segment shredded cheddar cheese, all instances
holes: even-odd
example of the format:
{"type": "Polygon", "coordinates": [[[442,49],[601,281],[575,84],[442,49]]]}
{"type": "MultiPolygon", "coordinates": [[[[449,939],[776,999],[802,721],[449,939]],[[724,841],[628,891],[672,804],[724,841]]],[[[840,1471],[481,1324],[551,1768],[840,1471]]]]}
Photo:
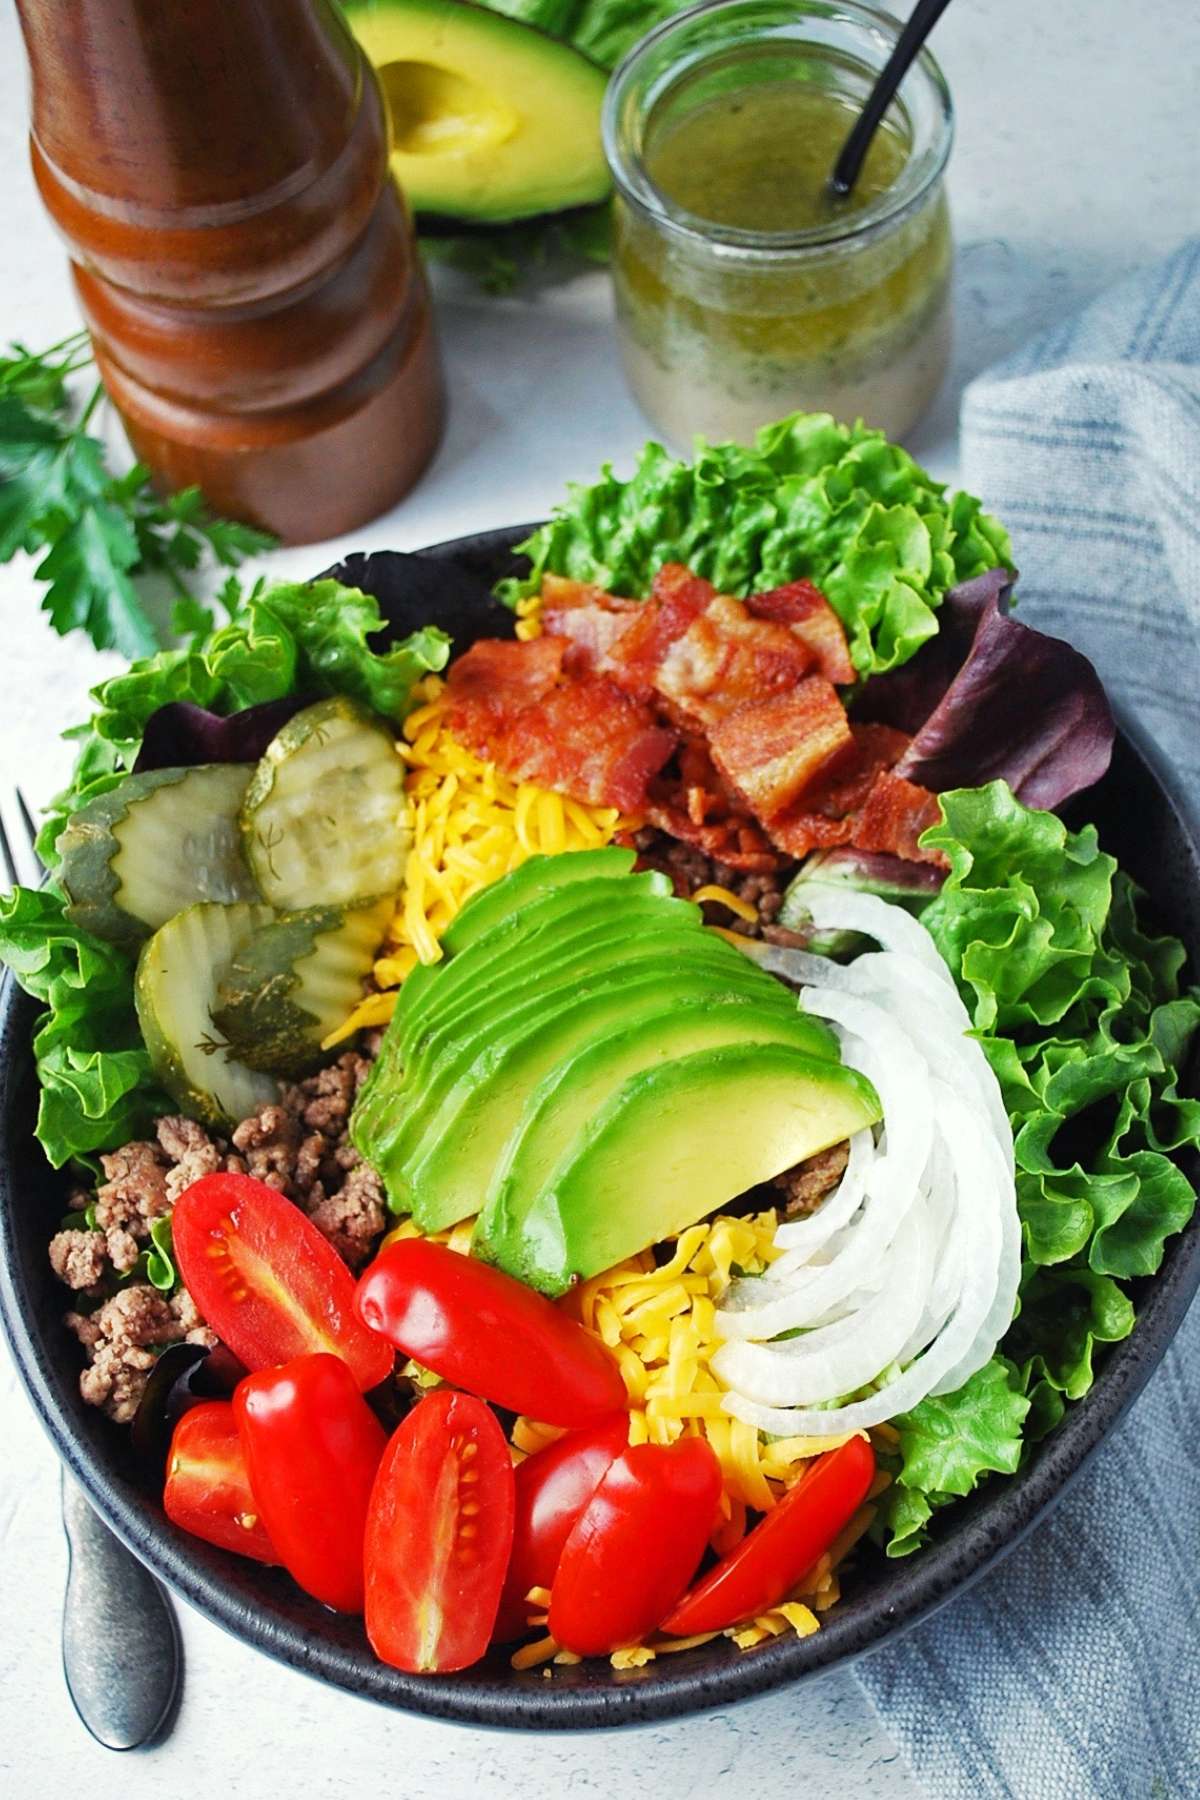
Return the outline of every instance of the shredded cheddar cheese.
{"type": "Polygon", "coordinates": [[[695,903],[713,902],[718,903],[733,914],[750,923],[757,922],[758,914],[756,907],[727,888],[716,884],[709,884],[696,889],[690,896],[695,903]]]}

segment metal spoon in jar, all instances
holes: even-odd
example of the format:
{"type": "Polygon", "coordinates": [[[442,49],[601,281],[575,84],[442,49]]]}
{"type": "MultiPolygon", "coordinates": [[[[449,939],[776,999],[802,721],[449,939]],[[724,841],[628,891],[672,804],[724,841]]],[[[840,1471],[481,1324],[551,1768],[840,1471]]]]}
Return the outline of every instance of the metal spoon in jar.
{"type": "Polygon", "coordinates": [[[873,138],[906,74],[950,0],[918,0],[913,12],[904,27],[859,116],[847,137],[830,177],[829,192],[833,201],[844,200],[852,191],[873,138]]]}

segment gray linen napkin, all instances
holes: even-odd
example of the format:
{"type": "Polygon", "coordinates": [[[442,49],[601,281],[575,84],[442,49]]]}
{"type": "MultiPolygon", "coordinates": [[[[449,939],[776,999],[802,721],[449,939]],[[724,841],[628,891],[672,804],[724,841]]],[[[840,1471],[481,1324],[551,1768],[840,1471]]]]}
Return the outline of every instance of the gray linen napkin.
{"type": "MultiPolygon", "coordinates": [[[[1165,1800],[1200,1795],[1200,1302],[1138,1403],[1051,1518],[995,1572],[932,1621],[858,1665],[859,1681],[933,1800],[1165,1800]]],[[[1007,523],[1014,541],[1023,618],[1072,641],[1093,658],[1111,690],[1159,741],[1200,811],[1200,238],[999,364],[967,389],[962,414],[963,483],[1007,523]]]]}

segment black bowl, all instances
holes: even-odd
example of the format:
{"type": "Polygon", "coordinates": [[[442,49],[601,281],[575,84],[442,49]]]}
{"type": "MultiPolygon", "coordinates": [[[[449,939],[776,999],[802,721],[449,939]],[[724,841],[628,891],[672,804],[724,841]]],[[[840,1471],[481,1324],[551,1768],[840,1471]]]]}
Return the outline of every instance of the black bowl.
{"type": "MultiPolygon", "coordinates": [[[[500,1652],[465,1674],[432,1678],[410,1677],[375,1661],[358,1620],[330,1613],[301,1594],[284,1574],[223,1554],[171,1527],[133,1454],[126,1434],[83,1403],[78,1392],[78,1353],[61,1323],[65,1295],[48,1268],[45,1245],[63,1208],[62,1182],[49,1174],[32,1134],[37,1095],[29,1041],[36,1009],[9,980],[0,999],[0,1310],[24,1386],[61,1456],[115,1532],[170,1586],[231,1634],[283,1661],[352,1692],[417,1713],[479,1725],[553,1729],[611,1726],[673,1717],[751,1697],[856,1657],[927,1617],[1007,1553],[1055,1502],[1144,1385],[1178,1327],[1200,1280],[1200,1214],[1170,1245],[1160,1274],[1136,1286],[1138,1321],[1132,1336],[1105,1356],[1094,1386],[1015,1478],[993,1481],[940,1517],[933,1543],[909,1560],[894,1564],[870,1555],[848,1582],[848,1594],[817,1635],[803,1640],[788,1635],[742,1653],[725,1639],[630,1672],[614,1673],[604,1662],[518,1675],[500,1652]]],[[[1106,844],[1149,892],[1160,923],[1183,938],[1200,968],[1200,836],[1150,746],[1127,724],[1119,736],[1111,771],[1081,804],[1106,844]]],[[[520,532],[499,531],[436,546],[429,554],[475,576],[508,572],[520,532]]],[[[364,561],[354,571],[366,583],[372,571],[364,561]]]]}

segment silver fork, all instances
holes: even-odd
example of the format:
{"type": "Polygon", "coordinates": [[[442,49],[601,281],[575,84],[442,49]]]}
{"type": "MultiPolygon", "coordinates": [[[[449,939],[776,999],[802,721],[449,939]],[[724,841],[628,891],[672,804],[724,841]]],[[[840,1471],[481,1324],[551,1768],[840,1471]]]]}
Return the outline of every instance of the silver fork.
{"type": "MultiPolygon", "coordinates": [[[[180,1686],[182,1659],[177,1619],[166,1590],[106,1526],[63,1464],[61,1471],[61,1509],[69,1556],[62,1622],[63,1669],[69,1694],[80,1720],[99,1743],[113,1750],[133,1749],[165,1736],[174,1717],[180,1686]]],[[[39,885],[45,872],[35,849],[36,826],[23,794],[17,789],[14,798],[22,829],[11,840],[0,815],[0,859],[11,887],[21,883],[23,861],[27,885],[39,885]]]]}

